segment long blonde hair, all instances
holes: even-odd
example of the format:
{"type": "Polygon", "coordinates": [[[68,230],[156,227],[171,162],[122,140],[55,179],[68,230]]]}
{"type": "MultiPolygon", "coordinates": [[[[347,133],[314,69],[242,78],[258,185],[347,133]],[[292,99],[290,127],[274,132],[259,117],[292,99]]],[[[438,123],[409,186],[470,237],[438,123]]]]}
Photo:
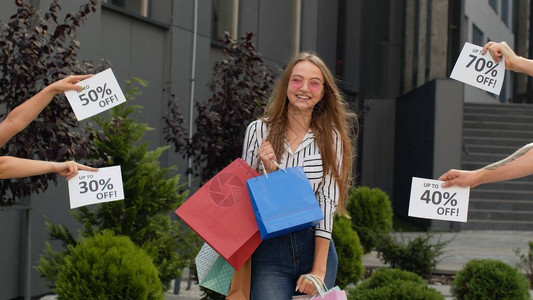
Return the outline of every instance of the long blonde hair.
{"type": "Polygon", "coordinates": [[[269,127],[269,133],[266,140],[272,144],[277,158],[282,156],[288,120],[288,106],[287,91],[289,82],[294,66],[301,61],[309,61],[320,69],[324,78],[323,97],[313,108],[310,127],[314,133],[321,153],[324,171],[323,176],[330,172],[339,185],[340,194],[337,211],[340,215],[345,213],[345,201],[353,181],[352,175],[355,152],[354,148],[356,136],[354,129],[358,127],[357,122],[357,116],[351,112],[338,87],[333,76],[323,61],[313,53],[301,52],[286,67],[277,82],[262,119],[269,127]],[[335,150],[333,146],[333,130],[338,132],[342,149],[342,170],[337,169],[335,150]]]}

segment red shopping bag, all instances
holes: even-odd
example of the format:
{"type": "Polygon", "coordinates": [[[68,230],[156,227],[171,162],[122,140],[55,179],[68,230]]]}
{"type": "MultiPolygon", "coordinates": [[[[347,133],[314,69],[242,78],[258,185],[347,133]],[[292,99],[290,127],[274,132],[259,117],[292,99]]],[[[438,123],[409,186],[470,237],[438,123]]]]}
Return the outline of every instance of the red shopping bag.
{"type": "Polygon", "coordinates": [[[246,180],[258,176],[257,172],[241,159],[236,159],[204,185],[177,209],[175,213],[236,270],[243,266],[261,242],[261,238],[246,185],[246,180]]]}

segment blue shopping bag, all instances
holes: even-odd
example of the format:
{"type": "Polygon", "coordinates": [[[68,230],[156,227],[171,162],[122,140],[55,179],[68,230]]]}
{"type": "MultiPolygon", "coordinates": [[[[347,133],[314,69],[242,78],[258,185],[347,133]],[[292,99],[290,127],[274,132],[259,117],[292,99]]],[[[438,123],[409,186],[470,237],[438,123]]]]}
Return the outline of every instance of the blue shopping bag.
{"type": "Polygon", "coordinates": [[[246,180],[255,216],[262,240],[272,238],[313,226],[317,225],[323,218],[318,201],[315,196],[309,181],[307,177],[303,171],[302,167],[291,167],[246,180]]]}

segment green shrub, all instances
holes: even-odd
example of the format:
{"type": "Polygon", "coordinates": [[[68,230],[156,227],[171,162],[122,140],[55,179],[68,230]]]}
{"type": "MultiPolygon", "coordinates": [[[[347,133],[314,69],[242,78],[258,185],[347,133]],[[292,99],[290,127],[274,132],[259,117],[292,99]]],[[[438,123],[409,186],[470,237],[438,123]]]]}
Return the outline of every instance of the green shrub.
{"type": "Polygon", "coordinates": [[[372,300],[376,299],[385,300],[403,299],[416,300],[418,299],[423,300],[444,300],[444,296],[437,291],[428,287],[425,281],[419,276],[411,272],[404,271],[397,269],[379,268],[370,277],[354,288],[348,289],[348,300],[372,300]]]}
{"type": "Polygon", "coordinates": [[[424,278],[429,278],[435,269],[440,260],[439,257],[443,254],[445,246],[451,241],[440,241],[440,239],[435,243],[430,243],[434,233],[428,232],[423,235],[418,236],[407,242],[403,239],[396,239],[389,234],[380,236],[378,240],[375,248],[378,253],[378,258],[393,268],[397,268],[415,273],[424,278]]]}
{"type": "Polygon", "coordinates": [[[423,285],[420,285],[413,282],[403,281],[396,281],[389,285],[369,290],[363,290],[355,292],[349,294],[348,299],[351,300],[394,300],[398,299],[415,300],[441,300],[445,299],[443,295],[436,290],[423,285]]]}
{"type": "Polygon", "coordinates": [[[138,247],[126,236],[114,236],[111,231],[104,231],[103,234],[98,234],[87,239],[71,249],[70,253],[65,257],[64,264],[59,271],[55,291],[58,295],[58,299],[163,299],[163,295],[157,269],[148,255],[138,247]]]}
{"type": "Polygon", "coordinates": [[[365,253],[372,251],[376,242],[376,235],[387,233],[392,230],[393,222],[393,214],[391,204],[388,195],[379,188],[370,188],[365,186],[361,186],[352,190],[348,200],[347,208],[348,212],[352,218],[352,225],[358,234],[365,253]]]}
{"type": "MultiPolygon", "coordinates": [[[[132,115],[140,112],[141,107],[126,103],[108,110],[110,118],[97,117],[93,118],[97,125],[90,126],[92,139],[97,151],[93,157],[104,158],[105,166],[120,165],[122,174],[125,200],[109,202],[79,208],[71,212],[75,218],[83,227],[80,233],[81,237],[89,237],[106,229],[111,230],[116,234],[127,236],[138,246],[151,256],[154,264],[158,270],[164,291],[169,288],[171,280],[178,276],[186,265],[191,263],[202,245],[201,240],[196,234],[173,216],[173,212],[186,198],[185,186],[179,183],[180,177],[175,167],[165,168],[161,166],[160,157],[168,147],[160,147],[149,151],[149,143],[143,140],[144,134],[150,129],[148,125],[135,120],[132,115]]],[[[62,255],[68,254],[69,247],[60,252],[47,245],[37,268],[52,284],[56,281],[57,271],[62,263],[62,255]]],[[[51,238],[61,240],[65,246],[75,246],[78,242],[68,228],[62,225],[46,222],[51,238]]],[[[145,82],[139,79],[127,82],[125,95],[128,102],[140,93],[135,83],[145,86],[145,82]]]]}
{"type": "Polygon", "coordinates": [[[351,220],[345,217],[337,216],[335,218],[332,234],[338,257],[338,268],[336,282],[341,288],[345,288],[350,283],[357,283],[362,277],[364,273],[364,268],[362,263],[363,251],[357,232],[354,231],[351,226],[351,220]]]}
{"type": "Polygon", "coordinates": [[[451,285],[451,292],[453,296],[460,300],[465,299],[508,299],[513,300],[530,299],[529,290],[529,283],[525,276],[510,266],[500,261],[488,259],[475,259],[468,262],[457,274],[451,285]]]}

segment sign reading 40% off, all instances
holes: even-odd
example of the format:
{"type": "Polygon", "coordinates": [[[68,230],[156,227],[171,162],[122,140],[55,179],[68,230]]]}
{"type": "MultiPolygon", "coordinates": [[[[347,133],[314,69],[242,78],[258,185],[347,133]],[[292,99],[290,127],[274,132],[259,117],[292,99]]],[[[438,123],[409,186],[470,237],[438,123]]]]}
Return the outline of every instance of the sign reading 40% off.
{"type": "Polygon", "coordinates": [[[412,180],[411,191],[408,215],[414,217],[450,221],[467,222],[470,187],[458,187],[456,186],[444,188],[441,187],[443,181],[413,177],[412,180]]]}
{"type": "Polygon", "coordinates": [[[125,102],[127,101],[111,69],[107,69],[87,79],[81,81],[77,84],[84,88],[80,91],[67,91],[65,94],[78,120],[82,120],[88,118],[125,102]]]}
{"type": "Polygon", "coordinates": [[[495,62],[488,51],[482,56],[482,47],[466,42],[454,67],[450,76],[450,78],[457,80],[498,95],[500,94],[505,74],[505,62],[503,57],[500,63],[495,62]]]}
{"type": "Polygon", "coordinates": [[[120,166],[111,166],[113,167],[100,168],[97,172],[93,172],[80,170],[77,175],[68,181],[70,203],[71,209],[83,206],[100,203],[115,201],[124,199],[123,185],[120,166]]]}

